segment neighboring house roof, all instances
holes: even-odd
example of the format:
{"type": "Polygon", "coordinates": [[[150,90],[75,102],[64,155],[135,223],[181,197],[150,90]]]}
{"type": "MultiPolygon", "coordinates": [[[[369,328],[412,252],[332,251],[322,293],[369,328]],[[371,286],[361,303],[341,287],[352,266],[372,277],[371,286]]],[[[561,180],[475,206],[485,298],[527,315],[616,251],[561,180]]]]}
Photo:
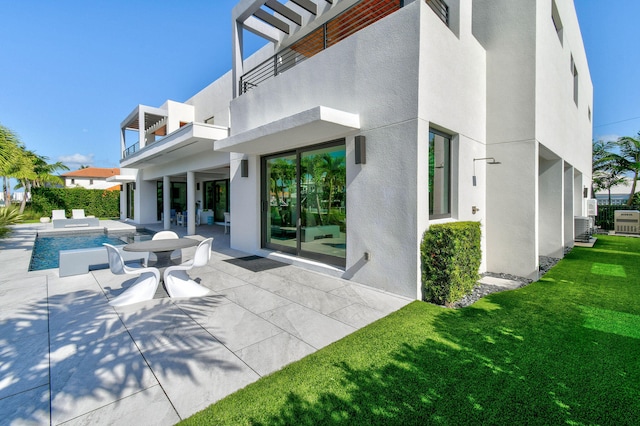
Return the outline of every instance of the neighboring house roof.
{"type": "Polygon", "coordinates": [[[62,177],[75,177],[96,178],[100,178],[105,179],[112,176],[118,175],[120,172],[120,168],[105,168],[89,167],[61,174],[62,177]]]}

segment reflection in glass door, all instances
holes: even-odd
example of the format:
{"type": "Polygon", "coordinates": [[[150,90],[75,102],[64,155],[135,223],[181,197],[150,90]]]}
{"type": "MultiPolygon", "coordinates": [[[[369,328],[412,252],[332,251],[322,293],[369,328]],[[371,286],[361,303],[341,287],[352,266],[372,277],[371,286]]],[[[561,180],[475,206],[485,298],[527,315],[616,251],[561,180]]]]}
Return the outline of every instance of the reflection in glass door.
{"type": "Polygon", "coordinates": [[[267,247],[276,249],[291,253],[297,253],[297,220],[298,216],[297,199],[296,168],[296,154],[290,154],[264,159],[263,168],[265,172],[263,186],[263,233],[265,237],[267,247]]]}
{"type": "Polygon", "coordinates": [[[346,157],[344,139],[337,142],[285,154],[263,158],[263,246],[292,253],[301,256],[320,260],[327,263],[344,266],[346,257],[346,157]]]}
{"type": "Polygon", "coordinates": [[[225,180],[209,181],[204,182],[204,203],[203,208],[212,210],[214,215],[214,222],[224,222],[224,212],[229,212],[229,193],[228,189],[230,180],[226,179],[225,180]]]}

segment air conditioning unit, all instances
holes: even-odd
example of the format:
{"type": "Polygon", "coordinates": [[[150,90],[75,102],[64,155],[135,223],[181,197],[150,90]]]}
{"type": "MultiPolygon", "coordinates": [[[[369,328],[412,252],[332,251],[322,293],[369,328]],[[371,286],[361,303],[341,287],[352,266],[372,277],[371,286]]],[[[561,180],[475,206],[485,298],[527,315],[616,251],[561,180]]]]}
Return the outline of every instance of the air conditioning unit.
{"type": "Polygon", "coordinates": [[[614,227],[616,233],[640,234],[640,211],[636,210],[616,210],[614,213],[614,227]]]}
{"type": "Polygon", "coordinates": [[[578,242],[589,242],[591,235],[591,217],[585,217],[575,216],[574,219],[575,231],[575,235],[574,240],[578,242]]]}
{"type": "Polygon", "coordinates": [[[586,204],[587,216],[589,216],[594,217],[598,215],[598,207],[597,200],[595,199],[588,199],[586,200],[586,204]]]}

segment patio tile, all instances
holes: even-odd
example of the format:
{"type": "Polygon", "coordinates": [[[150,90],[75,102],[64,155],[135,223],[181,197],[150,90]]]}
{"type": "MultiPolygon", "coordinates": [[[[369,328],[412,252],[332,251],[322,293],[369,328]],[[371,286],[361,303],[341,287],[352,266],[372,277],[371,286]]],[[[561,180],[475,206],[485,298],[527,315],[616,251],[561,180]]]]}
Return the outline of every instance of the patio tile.
{"type": "Polygon", "coordinates": [[[355,303],[327,315],[330,317],[359,329],[387,315],[384,312],[356,303],[355,303]]]}
{"type": "Polygon", "coordinates": [[[46,300],[36,302],[31,304],[19,306],[13,309],[0,309],[0,345],[4,345],[24,338],[30,336],[45,334],[49,332],[48,311],[46,300]]]}
{"type": "Polygon", "coordinates": [[[48,360],[49,344],[47,333],[42,333],[9,342],[4,339],[0,340],[1,344],[0,349],[0,399],[48,384],[49,380],[49,364],[48,360]]]}
{"type": "Polygon", "coordinates": [[[201,278],[200,284],[216,292],[222,290],[230,288],[242,286],[247,284],[247,282],[211,266],[204,266],[206,267],[199,268],[189,275],[194,278],[198,277],[201,278]]]}
{"type": "Polygon", "coordinates": [[[229,303],[213,306],[204,307],[200,304],[189,301],[176,303],[197,322],[228,348],[233,351],[241,349],[281,333],[281,329],[260,317],[234,303],[229,303]]]}
{"type": "Polygon", "coordinates": [[[274,269],[269,272],[272,274],[279,275],[288,279],[320,290],[329,292],[343,287],[349,284],[348,282],[339,278],[329,276],[289,265],[287,268],[274,269]]]}
{"type": "MultiPolygon", "coordinates": [[[[149,302],[137,312],[127,314],[121,313],[123,319],[129,332],[137,345],[144,353],[156,351],[164,351],[168,348],[178,350],[189,350],[193,348],[201,348],[211,344],[211,336],[206,330],[196,323],[182,310],[171,301],[164,301],[160,303],[154,300],[149,302]]],[[[142,304],[130,305],[132,309],[142,304]]]]}
{"type": "Polygon", "coordinates": [[[330,293],[347,299],[355,303],[359,303],[360,304],[382,312],[388,314],[397,310],[411,302],[408,300],[372,289],[367,288],[364,286],[356,284],[348,284],[347,286],[331,291],[330,293]]]}
{"type": "Polygon", "coordinates": [[[139,351],[131,340],[129,333],[123,332],[104,339],[88,340],[78,343],[71,343],[52,349],[50,356],[51,370],[51,391],[52,423],[57,424],[74,418],[141,391],[158,383],[139,351]]]}
{"type": "Polygon", "coordinates": [[[296,304],[292,304],[262,313],[260,316],[314,347],[314,348],[319,349],[333,342],[338,340],[355,331],[355,328],[328,317],[310,309],[296,304]]]}
{"type": "Polygon", "coordinates": [[[302,305],[324,314],[336,311],[353,303],[350,300],[292,281],[287,278],[269,273],[263,273],[252,278],[251,282],[259,287],[296,302],[302,305]]]}
{"type": "Polygon", "coordinates": [[[29,277],[24,279],[11,282],[5,282],[0,285],[0,310],[16,308],[18,306],[31,305],[40,301],[46,301],[47,295],[47,278],[43,276],[29,277]]]}
{"type": "Polygon", "coordinates": [[[50,425],[49,397],[49,388],[48,384],[14,395],[0,399],[0,418],[3,424],[18,425],[50,425]]]}
{"type": "Polygon", "coordinates": [[[205,408],[211,404],[257,380],[259,376],[235,355],[219,342],[210,336],[209,344],[194,348],[181,348],[173,346],[164,346],[161,350],[143,351],[153,371],[181,418],[185,418],[205,408]]]}
{"type": "Polygon", "coordinates": [[[252,345],[244,348],[235,353],[254,370],[262,376],[267,375],[280,369],[286,365],[296,361],[314,352],[314,348],[306,343],[286,332],[281,333],[252,345]]]}
{"type": "Polygon", "coordinates": [[[177,424],[181,420],[160,386],[156,385],[142,391],[73,419],[64,423],[64,426],[80,426],[92,424],[116,426],[143,425],[147,424],[157,426],[177,424]]]}
{"type": "Polygon", "coordinates": [[[219,294],[227,298],[241,306],[257,314],[290,304],[292,302],[277,295],[253,285],[248,284],[244,286],[227,289],[219,291],[219,294]]]}

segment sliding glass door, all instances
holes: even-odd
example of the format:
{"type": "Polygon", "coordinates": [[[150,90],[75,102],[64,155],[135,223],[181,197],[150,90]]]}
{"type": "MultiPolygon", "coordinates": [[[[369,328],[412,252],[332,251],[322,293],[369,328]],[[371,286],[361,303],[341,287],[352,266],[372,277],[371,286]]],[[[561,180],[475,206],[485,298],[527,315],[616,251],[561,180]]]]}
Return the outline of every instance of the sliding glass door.
{"type": "Polygon", "coordinates": [[[262,158],[263,183],[262,188],[263,226],[262,239],[264,247],[282,251],[344,267],[346,255],[346,157],[344,140],[334,142],[262,158]]]}

